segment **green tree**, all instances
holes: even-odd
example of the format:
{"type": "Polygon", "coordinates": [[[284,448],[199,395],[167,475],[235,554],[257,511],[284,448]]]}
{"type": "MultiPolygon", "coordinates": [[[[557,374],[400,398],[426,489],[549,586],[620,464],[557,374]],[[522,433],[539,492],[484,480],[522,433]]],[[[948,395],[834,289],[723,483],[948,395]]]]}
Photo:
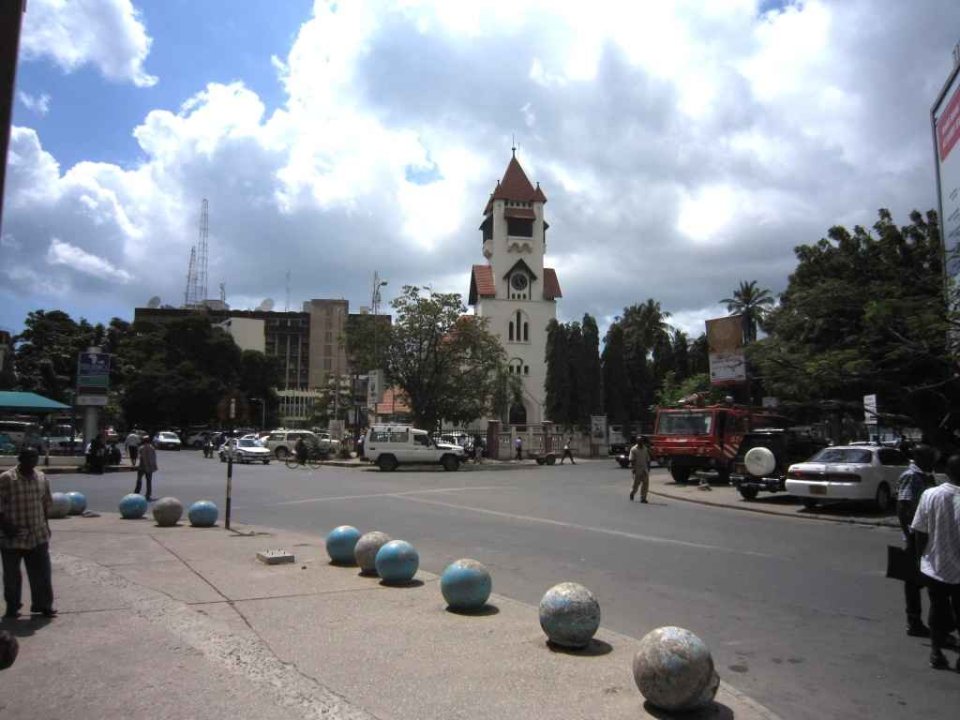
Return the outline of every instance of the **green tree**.
{"type": "Polygon", "coordinates": [[[261,352],[252,350],[245,350],[241,352],[238,384],[240,390],[249,401],[253,401],[259,411],[254,419],[263,421],[267,427],[275,423],[278,407],[278,398],[275,388],[280,384],[282,377],[282,369],[279,358],[268,356],[261,352]]]}
{"type": "Polygon", "coordinates": [[[888,211],[881,210],[871,232],[860,226],[851,231],[835,226],[816,244],[796,247],[798,263],[778,306],[767,318],[768,337],[751,345],[747,356],[759,367],[767,390],[783,399],[803,402],[844,401],[851,406],[861,404],[863,395],[877,393],[881,412],[909,414],[931,440],[954,429],[958,420],[952,410],[960,400],[955,373],[955,360],[946,347],[948,319],[943,291],[940,235],[935,212],[911,213],[909,226],[897,227],[888,211]]]}
{"type": "Polygon", "coordinates": [[[431,293],[423,297],[416,286],[405,286],[401,294],[392,303],[395,313],[395,323],[390,330],[386,354],[386,368],[388,379],[402,389],[409,400],[415,422],[422,427],[432,429],[438,428],[442,419],[457,425],[468,423],[493,411],[494,402],[499,393],[498,385],[506,371],[507,359],[498,339],[487,330],[487,319],[464,315],[466,309],[459,294],[431,293]]]}
{"type": "Polygon", "coordinates": [[[570,383],[568,341],[568,327],[553,318],[547,325],[546,356],[545,400],[546,415],[552,422],[562,425],[567,425],[570,414],[570,404],[571,392],[570,383]]]}
{"type": "Polygon", "coordinates": [[[610,424],[627,425],[630,421],[630,397],[632,393],[626,362],[624,331],[619,323],[612,323],[605,336],[604,349],[601,358],[603,378],[604,405],[610,424]]]}
{"type": "Polygon", "coordinates": [[[367,373],[372,370],[381,369],[385,366],[390,333],[390,317],[386,315],[359,314],[349,316],[345,328],[345,344],[352,371],[357,374],[367,373]]]}
{"type": "Polygon", "coordinates": [[[744,344],[748,344],[756,340],[758,326],[762,328],[766,315],[776,302],[768,289],[762,289],[757,287],[756,281],[741,281],[738,288],[734,291],[732,297],[721,300],[725,305],[729,313],[741,315],[743,324],[743,338],[744,344]]]}
{"type": "Polygon", "coordinates": [[[582,348],[578,364],[578,376],[581,378],[579,392],[580,407],[579,414],[584,427],[589,427],[590,416],[602,414],[604,410],[603,375],[601,365],[599,343],[599,329],[596,321],[590,314],[584,314],[581,326],[583,339],[582,348]]]}
{"type": "Polygon", "coordinates": [[[615,321],[623,327],[625,346],[625,360],[632,393],[630,397],[630,418],[646,425],[652,420],[652,408],[666,368],[664,362],[658,362],[654,356],[654,349],[658,348],[662,352],[665,345],[665,340],[669,342],[668,312],[663,311],[659,302],[649,298],[645,302],[625,308],[622,317],[615,321]]]}

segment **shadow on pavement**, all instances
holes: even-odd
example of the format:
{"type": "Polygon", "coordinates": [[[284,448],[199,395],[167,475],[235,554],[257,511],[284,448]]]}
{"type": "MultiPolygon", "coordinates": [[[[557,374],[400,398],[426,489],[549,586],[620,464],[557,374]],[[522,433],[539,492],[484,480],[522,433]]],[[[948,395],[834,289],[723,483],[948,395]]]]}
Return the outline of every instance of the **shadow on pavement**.
{"type": "Polygon", "coordinates": [[[548,640],[546,642],[546,646],[553,652],[570,655],[588,657],[597,657],[609,654],[614,649],[610,644],[599,639],[593,638],[587,646],[582,648],[572,648],[559,645],[548,640]]]}
{"type": "Polygon", "coordinates": [[[489,603],[476,610],[461,609],[446,607],[446,611],[452,614],[468,617],[485,617],[494,616],[500,613],[500,611],[498,607],[489,603]]]}
{"type": "Polygon", "coordinates": [[[668,711],[655,706],[648,701],[644,701],[643,709],[652,717],[662,720],[671,720],[675,718],[681,718],[685,720],[732,720],[735,716],[732,710],[725,705],[714,701],[705,707],[695,711],[681,712],[668,711]]]}

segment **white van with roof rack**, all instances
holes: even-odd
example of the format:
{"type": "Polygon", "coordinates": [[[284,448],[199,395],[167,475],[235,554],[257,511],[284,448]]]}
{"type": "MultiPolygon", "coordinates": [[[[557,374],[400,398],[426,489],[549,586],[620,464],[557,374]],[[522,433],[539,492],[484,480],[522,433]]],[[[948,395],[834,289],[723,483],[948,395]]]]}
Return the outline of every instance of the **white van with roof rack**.
{"type": "Polygon", "coordinates": [[[456,471],[464,459],[464,449],[456,445],[432,441],[429,431],[417,429],[407,425],[374,425],[369,428],[365,437],[364,452],[366,459],[375,464],[383,471],[392,471],[402,464],[441,464],[446,471],[456,471]]]}

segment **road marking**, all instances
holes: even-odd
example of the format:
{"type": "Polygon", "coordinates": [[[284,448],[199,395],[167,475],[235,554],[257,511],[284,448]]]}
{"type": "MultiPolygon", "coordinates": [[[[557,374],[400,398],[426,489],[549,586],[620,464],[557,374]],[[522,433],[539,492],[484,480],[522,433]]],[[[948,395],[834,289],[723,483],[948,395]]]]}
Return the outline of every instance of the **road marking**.
{"type": "Polygon", "coordinates": [[[465,490],[490,490],[501,489],[505,486],[472,486],[468,487],[440,488],[415,490],[400,492],[376,493],[340,496],[329,496],[286,501],[269,505],[269,507],[283,506],[358,499],[406,496],[420,494],[455,492],[465,490]]]}
{"type": "Polygon", "coordinates": [[[735,550],[728,547],[696,543],[687,541],[644,535],[629,532],[583,525],[533,516],[522,515],[422,498],[410,497],[415,493],[397,493],[403,495],[401,499],[414,502],[464,510],[516,520],[543,524],[601,534],[610,535],[653,543],[675,545],[696,549],[725,552],[733,554],[775,559],[780,559],[773,555],[753,551],[735,550]]]}

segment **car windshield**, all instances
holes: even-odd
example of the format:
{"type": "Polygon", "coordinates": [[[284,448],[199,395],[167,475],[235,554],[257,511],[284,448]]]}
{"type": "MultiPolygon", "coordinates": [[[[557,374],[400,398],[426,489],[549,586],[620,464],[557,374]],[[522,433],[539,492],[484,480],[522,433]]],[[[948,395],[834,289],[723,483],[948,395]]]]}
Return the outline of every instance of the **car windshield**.
{"type": "Polygon", "coordinates": [[[657,425],[657,434],[666,435],[709,435],[712,429],[713,419],[713,413],[700,411],[702,412],[675,412],[663,413],[659,415],[657,425]]]}
{"type": "Polygon", "coordinates": [[[165,440],[173,440],[178,439],[174,433],[168,432],[161,432],[160,437],[165,440]]]}
{"type": "Polygon", "coordinates": [[[252,439],[242,439],[238,442],[240,447],[251,448],[257,448],[262,447],[259,441],[252,439]]]}
{"type": "Polygon", "coordinates": [[[871,451],[867,449],[853,448],[825,448],[812,457],[810,462],[816,462],[840,464],[869,464],[871,460],[871,451]]]}

